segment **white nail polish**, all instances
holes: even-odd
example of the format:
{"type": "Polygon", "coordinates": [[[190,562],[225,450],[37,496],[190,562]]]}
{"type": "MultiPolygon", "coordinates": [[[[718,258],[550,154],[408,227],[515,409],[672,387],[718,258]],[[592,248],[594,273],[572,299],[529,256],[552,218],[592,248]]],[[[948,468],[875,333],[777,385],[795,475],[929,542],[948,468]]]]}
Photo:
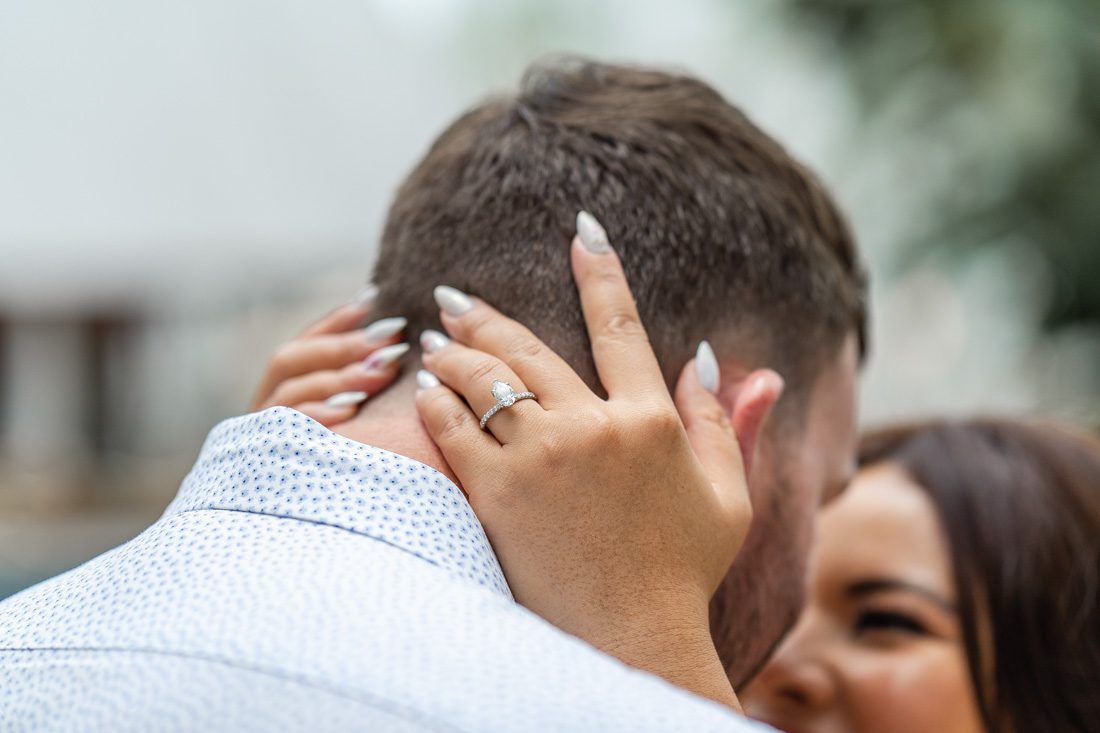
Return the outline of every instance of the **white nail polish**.
{"type": "Polygon", "coordinates": [[[433,373],[422,369],[417,372],[416,378],[417,384],[420,389],[431,389],[441,385],[440,381],[433,373]]]}
{"type": "Polygon", "coordinates": [[[577,233],[586,249],[593,253],[600,254],[611,252],[609,241],[605,230],[595,217],[585,211],[579,211],[576,218],[576,227],[577,233]]]}
{"type": "Polygon", "coordinates": [[[343,407],[356,405],[361,403],[367,399],[368,393],[361,391],[350,391],[336,394],[328,398],[324,403],[331,407],[343,407]]]}
{"type": "Polygon", "coordinates": [[[702,340],[698,346],[695,359],[695,365],[698,381],[710,392],[717,394],[719,387],[720,376],[719,367],[715,354],[708,341],[702,340]]]}
{"type": "Polygon", "coordinates": [[[425,330],[420,337],[420,344],[423,351],[429,354],[434,353],[448,344],[450,340],[446,335],[434,330],[425,330]]]}
{"type": "Polygon", "coordinates": [[[374,322],[365,328],[363,333],[368,343],[383,341],[397,334],[407,326],[407,319],[400,317],[391,317],[374,322]]]}
{"type": "Polygon", "coordinates": [[[364,308],[370,307],[376,299],[379,291],[376,285],[368,284],[358,291],[358,293],[351,299],[350,304],[357,307],[364,308]]]}
{"type": "Polygon", "coordinates": [[[369,370],[381,369],[394,363],[407,353],[410,348],[409,343],[399,343],[379,349],[366,358],[363,363],[364,369],[369,370]]]}
{"type": "Polygon", "coordinates": [[[440,285],[433,290],[433,296],[439,308],[449,315],[455,316],[459,316],[467,312],[472,309],[474,304],[471,298],[461,291],[453,287],[440,285]]]}

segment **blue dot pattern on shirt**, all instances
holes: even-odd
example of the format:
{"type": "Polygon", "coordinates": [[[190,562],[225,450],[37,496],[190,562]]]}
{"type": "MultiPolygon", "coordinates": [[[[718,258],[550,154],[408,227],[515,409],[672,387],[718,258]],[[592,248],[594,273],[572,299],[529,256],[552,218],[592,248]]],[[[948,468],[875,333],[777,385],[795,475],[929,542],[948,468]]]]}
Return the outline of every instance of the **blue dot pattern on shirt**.
{"type": "Polygon", "coordinates": [[[344,438],[299,412],[285,408],[272,409],[223,422],[211,432],[196,465],[165,514],[200,509],[232,509],[335,525],[382,541],[412,553],[452,573],[511,596],[504,575],[481,526],[460,489],[438,471],[418,461],[344,438]]]}
{"type": "Polygon", "coordinates": [[[0,731],[330,731],[747,731],[759,728],[654,677],[627,668],[514,604],[484,535],[457,488],[426,465],[342,439],[298,412],[278,408],[224,422],[214,430],[176,500],[157,523],[126,544],[0,603],[0,731]]]}

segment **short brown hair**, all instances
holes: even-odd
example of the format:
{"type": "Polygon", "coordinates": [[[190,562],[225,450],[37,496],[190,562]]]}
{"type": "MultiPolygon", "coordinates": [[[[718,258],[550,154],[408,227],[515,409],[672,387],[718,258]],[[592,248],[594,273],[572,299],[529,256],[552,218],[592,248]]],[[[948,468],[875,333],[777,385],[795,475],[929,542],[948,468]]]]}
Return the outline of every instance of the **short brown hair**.
{"type": "Polygon", "coordinates": [[[901,465],[932,500],[949,546],[959,616],[971,677],[984,723],[988,731],[1092,731],[1100,717],[1100,492],[1100,440],[1066,426],[995,419],[978,419],[959,422],[943,421],[881,429],[866,436],[861,444],[861,466],[887,461],[901,465]]]}
{"type": "Polygon", "coordinates": [[[621,258],[654,349],[671,384],[701,338],[710,338],[721,355],[728,348],[782,372],[790,392],[798,392],[853,330],[864,343],[864,280],[852,239],[841,216],[821,186],[777,144],[705,83],[679,74],[567,58],[537,64],[526,72],[518,95],[492,99],[467,112],[445,130],[398,190],[384,229],[375,275],[381,315],[406,315],[413,333],[439,320],[430,296],[433,285],[448,284],[480,296],[526,325],[572,364],[593,387],[597,382],[567,255],[577,210],[588,210],[602,222],[621,258]]]}

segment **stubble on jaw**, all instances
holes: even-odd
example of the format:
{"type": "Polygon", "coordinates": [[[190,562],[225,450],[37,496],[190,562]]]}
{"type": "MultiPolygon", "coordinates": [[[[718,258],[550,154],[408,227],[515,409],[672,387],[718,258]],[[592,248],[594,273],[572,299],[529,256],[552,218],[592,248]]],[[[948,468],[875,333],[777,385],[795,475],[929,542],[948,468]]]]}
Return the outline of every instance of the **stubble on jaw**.
{"type": "Polygon", "coordinates": [[[813,517],[796,516],[802,509],[791,494],[790,482],[774,476],[772,485],[761,500],[768,503],[754,512],[756,519],[741,551],[711,603],[710,614],[712,637],[734,690],[740,690],[753,678],[798,619],[805,597],[805,573],[813,517]]]}

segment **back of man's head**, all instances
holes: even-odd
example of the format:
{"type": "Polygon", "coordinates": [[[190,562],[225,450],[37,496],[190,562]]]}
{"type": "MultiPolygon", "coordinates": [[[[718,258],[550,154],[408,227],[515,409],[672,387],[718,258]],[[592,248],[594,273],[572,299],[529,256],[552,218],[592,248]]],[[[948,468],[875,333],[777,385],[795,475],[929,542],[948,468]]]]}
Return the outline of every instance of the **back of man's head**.
{"type": "Polygon", "coordinates": [[[567,59],[529,68],[518,95],[491,100],[464,114],[443,133],[399,189],[386,222],[376,269],[380,312],[407,316],[411,334],[439,323],[430,290],[442,283],[479,296],[529,327],[576,368],[591,385],[597,384],[568,258],[577,210],[588,210],[600,220],[621,257],[650,338],[670,383],[702,338],[710,339],[720,355],[733,351],[779,371],[786,380],[788,402],[804,388],[847,333],[863,330],[863,284],[854,245],[839,213],[817,181],[712,88],[692,78],[669,73],[567,59]]]}
{"type": "MultiPolygon", "coordinates": [[[[534,65],[526,74],[517,95],[489,100],[463,115],[442,134],[398,190],[385,226],[376,268],[379,315],[404,315],[411,333],[439,324],[431,288],[444,283],[476,295],[522,322],[573,365],[590,385],[598,385],[569,263],[569,247],[578,210],[591,211],[605,227],[622,261],[650,338],[670,385],[701,339],[710,339],[723,365],[731,359],[746,369],[768,366],[783,375],[787,387],[779,408],[781,422],[803,413],[817,380],[852,333],[862,345],[864,329],[864,283],[855,247],[840,214],[816,180],[714,90],[696,79],[672,73],[568,59],[534,65]]],[[[769,502],[796,502],[797,492],[773,491],[769,502]]],[[[782,512],[757,506],[759,524],[782,512]]]]}

